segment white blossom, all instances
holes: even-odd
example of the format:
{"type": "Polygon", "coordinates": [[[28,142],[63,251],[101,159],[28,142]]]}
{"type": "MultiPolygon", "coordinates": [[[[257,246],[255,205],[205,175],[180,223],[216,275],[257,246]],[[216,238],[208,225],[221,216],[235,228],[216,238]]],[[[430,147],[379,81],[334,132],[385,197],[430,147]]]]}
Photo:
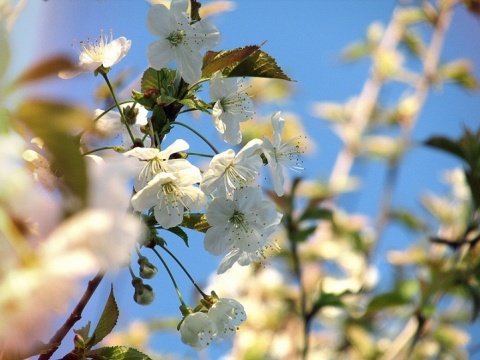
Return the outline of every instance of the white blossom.
{"type": "Polygon", "coordinates": [[[273,203],[262,199],[261,189],[247,187],[234,192],[232,199],[225,197],[217,197],[207,205],[206,218],[211,227],[207,230],[204,240],[204,248],[213,255],[219,255],[225,252],[229,251],[222,261],[217,273],[223,273],[236,262],[242,265],[247,265],[264,257],[264,248],[270,244],[270,237],[276,230],[283,216],[277,212],[273,203]]]}
{"type": "Polygon", "coordinates": [[[271,119],[272,125],[274,129],[274,133],[273,144],[268,138],[264,137],[263,144],[263,153],[274,172],[273,181],[274,188],[278,196],[282,196],[284,193],[284,169],[286,168],[298,171],[304,169],[299,161],[299,157],[301,153],[300,148],[297,142],[298,138],[294,138],[286,142],[282,143],[282,135],[286,121],[280,116],[280,112],[276,112],[271,119]]]}
{"type": "Polygon", "coordinates": [[[214,26],[202,20],[193,23],[187,14],[188,0],[172,0],[169,10],[165,5],[153,5],[148,13],[147,26],[150,32],[160,39],[150,44],[147,50],[147,54],[150,66],[158,70],[166,67],[174,60],[181,75],[186,82],[191,84],[197,81],[201,78],[202,59],[201,50],[212,48],[219,42],[219,32],[214,26]]]}
{"type": "Polygon", "coordinates": [[[222,135],[223,140],[228,143],[234,145],[240,143],[242,139],[242,134],[240,130],[240,123],[249,120],[253,115],[253,102],[243,88],[245,83],[242,80],[238,81],[234,78],[223,78],[221,72],[217,71],[212,77],[210,81],[210,98],[215,103],[212,110],[213,121],[216,128],[222,135]]]}
{"type": "Polygon", "coordinates": [[[139,173],[134,180],[134,187],[136,191],[139,191],[160,172],[172,172],[186,170],[196,171],[196,167],[185,159],[170,159],[171,155],[188,149],[189,147],[188,143],[182,139],[178,139],[164,150],[160,150],[156,148],[143,148],[137,147],[124,153],[124,155],[134,157],[145,163],[139,173]]]}
{"type": "Polygon", "coordinates": [[[87,42],[81,41],[80,43],[82,50],[79,55],[79,61],[76,69],[69,71],[64,71],[59,73],[59,77],[65,79],[69,79],[85,72],[93,72],[100,67],[109,68],[117,63],[126,56],[131,46],[131,41],[126,39],[125,37],[120,37],[114,40],[112,34],[110,34],[110,42],[107,35],[101,32],[99,38],[92,41],[87,38],[87,42]]]}
{"type": "Polygon", "coordinates": [[[263,163],[261,157],[256,152],[261,149],[262,141],[258,139],[253,139],[246,144],[237,154],[231,149],[216,155],[212,159],[209,165],[209,169],[204,173],[201,188],[206,194],[212,193],[216,189],[221,196],[225,194],[231,198],[233,191],[248,186],[252,186],[258,173],[263,163]]]}
{"type": "Polygon", "coordinates": [[[246,319],[246,314],[243,306],[237,300],[226,298],[220,298],[208,311],[208,316],[212,319],[216,326],[218,331],[217,336],[221,338],[232,338],[236,333],[237,327],[243,323],[246,319]]]}
{"type": "Polygon", "coordinates": [[[133,196],[131,202],[136,211],[142,211],[147,210],[153,207],[155,219],[164,228],[168,228],[176,226],[182,222],[185,209],[190,210],[200,210],[206,205],[206,195],[197,187],[193,184],[200,182],[201,178],[200,172],[196,167],[195,170],[189,169],[171,173],[162,172],[157,174],[147,185],[133,196]]]}
{"type": "Polygon", "coordinates": [[[206,314],[201,312],[198,312],[187,315],[184,319],[180,327],[181,338],[182,342],[190,346],[196,350],[201,350],[207,347],[215,338],[217,334],[217,329],[215,324],[211,318],[206,314]]]}

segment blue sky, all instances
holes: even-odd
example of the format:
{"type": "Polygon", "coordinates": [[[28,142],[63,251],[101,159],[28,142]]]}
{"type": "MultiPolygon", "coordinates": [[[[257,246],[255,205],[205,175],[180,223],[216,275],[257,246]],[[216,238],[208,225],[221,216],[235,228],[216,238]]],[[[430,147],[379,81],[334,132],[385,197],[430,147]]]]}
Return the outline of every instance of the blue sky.
{"type": "MultiPolygon", "coordinates": [[[[272,111],[291,111],[299,114],[308,133],[317,142],[317,151],[306,159],[305,177],[326,179],[342,144],[324,122],[312,115],[311,106],[315,101],[328,101],[343,102],[359,93],[368,74],[369,62],[365,60],[349,66],[339,62],[339,53],[347,45],[362,38],[368,25],[375,20],[387,25],[397,0],[238,0],[236,10],[211,18],[221,33],[221,42],[214,50],[227,49],[266,42],[262,49],[275,58],[288,75],[295,80],[293,97],[286,103],[273,107],[272,111]]],[[[15,29],[13,48],[18,57],[14,70],[47,55],[60,52],[76,56],[70,45],[73,39],[96,38],[102,28],[106,32],[113,31],[114,37],[124,36],[133,41],[131,51],[112,73],[129,66],[139,73],[147,67],[146,48],[155,38],[146,30],[145,23],[149,5],[143,0],[90,0],[74,1],[50,0],[30,2],[15,29]]],[[[462,125],[477,127],[480,123],[480,99],[478,93],[467,93],[457,87],[447,85],[431,93],[413,135],[414,140],[420,141],[434,134],[459,136],[462,125]]],[[[418,209],[419,195],[427,189],[438,193],[446,190],[438,180],[441,170],[459,165],[456,160],[444,154],[417,147],[408,152],[400,171],[399,187],[394,195],[394,205],[418,209]]],[[[480,65],[480,46],[478,46],[479,20],[461,8],[455,12],[441,58],[445,62],[461,57],[473,58],[475,71],[478,76],[480,65]]],[[[157,313],[179,315],[177,302],[172,300],[175,294],[166,277],[160,276],[154,284],[159,299],[150,307],[140,307],[132,301],[132,289],[127,278],[120,276],[127,283],[122,287],[116,280],[118,301],[128,310],[122,315],[124,321],[143,316],[150,317],[157,313]]],[[[345,196],[340,202],[347,210],[375,214],[378,203],[378,192],[383,180],[384,170],[379,163],[363,163],[354,167],[353,172],[365,179],[364,186],[372,190],[345,196]]],[[[87,74],[69,81],[51,81],[42,86],[42,91],[66,100],[76,99],[93,110],[92,91],[101,79],[87,74]]],[[[201,278],[215,269],[220,260],[205,253],[200,238],[181,256],[194,274],[201,278]]],[[[394,233],[401,240],[380,245],[378,262],[381,266],[386,261],[383,255],[387,249],[406,247],[410,243],[404,232],[394,233]]],[[[161,350],[179,349],[179,336],[175,336],[159,337],[156,342],[161,350]]],[[[108,294],[107,282],[97,296],[104,299],[108,294]]],[[[84,319],[90,314],[97,317],[100,310],[90,309],[84,319]]],[[[393,86],[384,96],[394,95],[396,90],[393,86]]],[[[185,354],[196,355],[185,348],[181,348],[185,354]]]]}

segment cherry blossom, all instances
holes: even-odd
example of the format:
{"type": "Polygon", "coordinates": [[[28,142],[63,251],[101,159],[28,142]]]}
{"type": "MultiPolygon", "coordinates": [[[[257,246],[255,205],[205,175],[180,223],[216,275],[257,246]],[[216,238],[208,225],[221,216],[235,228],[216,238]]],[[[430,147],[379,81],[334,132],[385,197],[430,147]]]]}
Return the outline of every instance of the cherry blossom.
{"type": "Polygon", "coordinates": [[[223,78],[221,72],[217,71],[212,77],[210,83],[210,97],[214,103],[212,114],[214,124],[216,128],[220,133],[224,141],[233,145],[240,143],[242,139],[242,135],[239,123],[249,120],[253,115],[253,102],[243,88],[244,84],[243,81],[238,81],[234,78],[223,78]]]}
{"type": "Polygon", "coordinates": [[[200,51],[214,47],[219,42],[219,32],[214,26],[202,20],[193,23],[187,14],[188,0],[172,0],[169,10],[165,5],[153,5],[148,14],[147,23],[147,27],[150,32],[160,39],[150,44],[147,50],[148,59],[152,67],[159,70],[168,66],[172,60],[176,62],[179,71],[181,75],[186,82],[191,84],[197,81],[201,78],[202,58],[200,51]]]}

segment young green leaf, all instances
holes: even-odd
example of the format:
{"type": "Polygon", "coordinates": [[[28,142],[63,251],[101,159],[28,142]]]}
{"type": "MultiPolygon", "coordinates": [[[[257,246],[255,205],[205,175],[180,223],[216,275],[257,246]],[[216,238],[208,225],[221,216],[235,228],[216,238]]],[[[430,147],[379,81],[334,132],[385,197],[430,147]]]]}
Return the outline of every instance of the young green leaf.
{"type": "Polygon", "coordinates": [[[189,246],[188,241],[188,236],[185,231],[180,228],[179,226],[175,226],[167,229],[164,229],[176,235],[182,239],[188,247],[189,246]]]}
{"type": "Polygon", "coordinates": [[[203,58],[202,77],[206,78],[210,77],[217,71],[222,71],[222,74],[228,68],[240,63],[260,48],[260,46],[256,45],[251,45],[240,48],[237,48],[232,50],[216,52],[214,51],[209,51],[205,54],[203,58]]]}
{"type": "Polygon", "coordinates": [[[224,75],[228,77],[255,77],[272,78],[292,81],[292,79],[286,75],[278,65],[275,59],[265,52],[261,50],[258,50],[249,56],[243,61],[236,65],[225,70],[224,75]]]}
{"type": "Polygon", "coordinates": [[[210,227],[210,226],[207,221],[206,218],[205,214],[199,213],[187,213],[189,214],[184,214],[183,220],[180,226],[184,227],[201,232],[205,233],[210,227]]]}
{"type": "Polygon", "coordinates": [[[124,346],[114,346],[112,347],[105,347],[92,350],[86,354],[87,358],[95,359],[100,360],[152,360],[149,356],[133,348],[124,346]]]}
{"type": "Polygon", "coordinates": [[[96,327],[92,335],[92,340],[87,344],[91,347],[97,344],[102,340],[112,331],[116,324],[119,316],[119,311],[114,295],[112,286],[110,291],[109,296],[105,304],[102,314],[96,327]]]}

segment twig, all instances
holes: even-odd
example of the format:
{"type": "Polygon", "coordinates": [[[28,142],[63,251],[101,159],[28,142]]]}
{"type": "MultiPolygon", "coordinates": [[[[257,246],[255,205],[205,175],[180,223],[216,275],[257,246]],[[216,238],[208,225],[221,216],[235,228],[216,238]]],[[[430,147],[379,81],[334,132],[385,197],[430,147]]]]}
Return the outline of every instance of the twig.
{"type": "Polygon", "coordinates": [[[91,298],[98,286],[106,274],[103,271],[98,273],[93,279],[89,281],[86,289],[82,297],[75,307],[71,314],[65,322],[57,331],[51,339],[49,344],[55,345],[48,352],[39,356],[38,360],[49,360],[58,348],[65,337],[77,321],[81,319],[82,312],[91,298]]]}

